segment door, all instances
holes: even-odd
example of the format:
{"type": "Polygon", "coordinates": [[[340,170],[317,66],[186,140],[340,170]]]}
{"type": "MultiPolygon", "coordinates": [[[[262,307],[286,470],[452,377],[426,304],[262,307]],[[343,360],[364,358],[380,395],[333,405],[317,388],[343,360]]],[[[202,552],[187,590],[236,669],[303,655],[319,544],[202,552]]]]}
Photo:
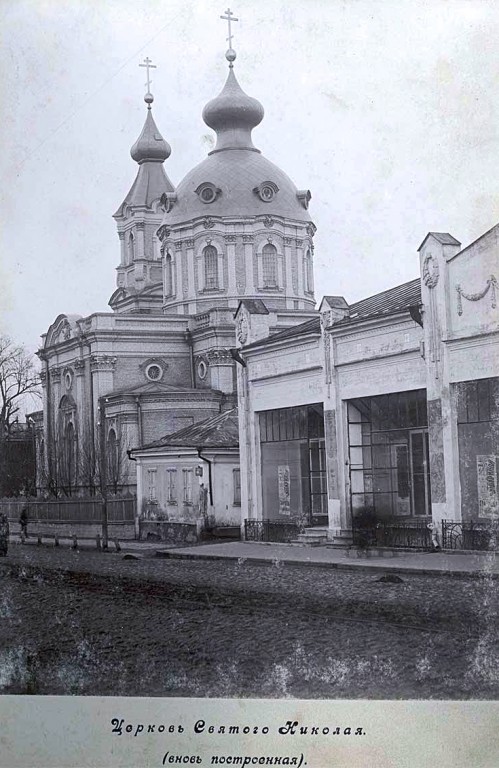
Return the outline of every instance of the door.
{"type": "Polygon", "coordinates": [[[309,465],[310,487],[310,521],[311,525],[328,525],[327,491],[325,442],[323,438],[309,439],[309,465]]]}
{"type": "Polygon", "coordinates": [[[430,482],[429,469],[429,454],[428,433],[426,429],[414,430],[409,433],[410,443],[411,479],[411,492],[412,514],[416,516],[426,516],[431,514],[430,482]]]}

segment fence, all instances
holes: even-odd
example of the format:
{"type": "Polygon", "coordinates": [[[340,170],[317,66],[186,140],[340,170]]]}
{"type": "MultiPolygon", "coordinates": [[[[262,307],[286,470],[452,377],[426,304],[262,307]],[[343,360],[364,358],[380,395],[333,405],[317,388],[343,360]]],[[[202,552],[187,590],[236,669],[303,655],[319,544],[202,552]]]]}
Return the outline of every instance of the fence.
{"type": "Polygon", "coordinates": [[[244,522],[244,532],[246,541],[281,542],[288,542],[296,538],[303,528],[296,523],[288,523],[270,520],[250,520],[246,519],[244,522]]]}
{"type": "MultiPolygon", "coordinates": [[[[28,522],[38,522],[86,524],[100,524],[102,520],[102,499],[97,497],[89,499],[73,498],[67,499],[26,501],[26,499],[8,499],[0,500],[0,511],[4,512],[10,520],[17,521],[23,508],[28,507],[28,522]]],[[[107,515],[109,524],[117,523],[134,524],[136,505],[136,497],[115,497],[107,500],[107,515]]]]}
{"type": "Polygon", "coordinates": [[[471,520],[458,522],[447,520],[442,520],[442,545],[444,549],[457,550],[469,550],[488,551],[497,549],[497,540],[499,536],[498,521],[492,521],[489,523],[481,523],[471,520]]]}
{"type": "Polygon", "coordinates": [[[353,517],[352,524],[352,536],[354,545],[364,549],[370,546],[400,548],[432,549],[432,537],[426,521],[401,522],[395,521],[377,521],[361,519],[353,517]]]}

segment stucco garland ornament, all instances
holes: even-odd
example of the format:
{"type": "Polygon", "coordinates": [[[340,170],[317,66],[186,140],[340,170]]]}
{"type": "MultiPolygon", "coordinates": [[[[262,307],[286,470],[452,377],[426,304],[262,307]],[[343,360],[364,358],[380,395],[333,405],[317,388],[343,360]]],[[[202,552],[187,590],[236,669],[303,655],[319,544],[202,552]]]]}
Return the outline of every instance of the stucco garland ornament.
{"type": "Polygon", "coordinates": [[[430,253],[424,260],[422,272],[423,280],[426,286],[431,289],[436,287],[439,279],[439,268],[438,263],[430,253]]]}
{"type": "Polygon", "coordinates": [[[491,304],[492,308],[495,308],[497,304],[496,295],[496,291],[498,288],[498,282],[494,275],[491,275],[486,282],[485,288],[481,291],[471,294],[467,294],[462,290],[460,284],[456,285],[456,289],[458,296],[457,304],[459,317],[463,314],[462,297],[469,301],[478,301],[485,297],[485,296],[490,290],[491,294],[491,304]]]}

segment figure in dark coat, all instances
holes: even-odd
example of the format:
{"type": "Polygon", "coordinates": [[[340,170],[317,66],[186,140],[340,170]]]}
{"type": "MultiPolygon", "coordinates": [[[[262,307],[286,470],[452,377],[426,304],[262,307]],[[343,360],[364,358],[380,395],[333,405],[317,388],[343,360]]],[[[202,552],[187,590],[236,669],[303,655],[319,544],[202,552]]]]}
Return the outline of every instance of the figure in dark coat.
{"type": "Polygon", "coordinates": [[[24,540],[28,535],[27,531],[28,517],[28,510],[26,506],[22,508],[22,510],[19,519],[19,523],[21,527],[21,539],[24,540]]]}
{"type": "Polygon", "coordinates": [[[8,551],[9,537],[9,524],[7,516],[2,512],[0,512],[0,556],[6,556],[8,551]]]}

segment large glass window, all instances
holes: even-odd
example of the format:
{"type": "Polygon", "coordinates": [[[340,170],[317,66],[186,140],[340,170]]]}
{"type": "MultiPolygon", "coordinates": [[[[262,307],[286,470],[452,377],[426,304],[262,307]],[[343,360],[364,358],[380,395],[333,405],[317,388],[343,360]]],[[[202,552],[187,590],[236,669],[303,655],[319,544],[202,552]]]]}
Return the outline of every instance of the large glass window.
{"type": "Polygon", "coordinates": [[[299,519],[306,524],[327,524],[327,490],[323,408],[322,403],[305,406],[267,411],[259,414],[262,467],[262,475],[264,514],[265,519],[277,519],[290,518],[299,519]]]}
{"type": "Polygon", "coordinates": [[[426,390],[416,390],[348,401],[350,489],[353,513],[366,507],[373,509],[380,517],[405,516],[424,516],[430,514],[429,450],[428,444],[426,390]]]}
{"type": "Polygon", "coordinates": [[[216,248],[211,245],[207,245],[203,251],[204,265],[205,289],[211,289],[218,288],[219,283],[218,272],[218,254],[216,248]]]}

